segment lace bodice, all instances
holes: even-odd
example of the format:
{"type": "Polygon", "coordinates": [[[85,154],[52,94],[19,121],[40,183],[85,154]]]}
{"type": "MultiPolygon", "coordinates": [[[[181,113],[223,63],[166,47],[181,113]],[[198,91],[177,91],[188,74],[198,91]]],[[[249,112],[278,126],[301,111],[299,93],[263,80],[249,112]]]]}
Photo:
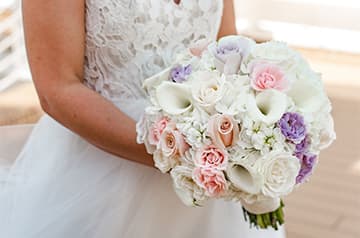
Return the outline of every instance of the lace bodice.
{"type": "Polygon", "coordinates": [[[136,120],[145,105],[146,97],[142,88],[142,81],[160,71],[170,64],[176,53],[198,40],[204,38],[215,39],[220,25],[223,5],[222,0],[182,0],[178,6],[173,0],[86,0],[86,27],[87,35],[86,39],[85,72],[85,83],[90,87],[118,106],[118,107],[136,120]]]}

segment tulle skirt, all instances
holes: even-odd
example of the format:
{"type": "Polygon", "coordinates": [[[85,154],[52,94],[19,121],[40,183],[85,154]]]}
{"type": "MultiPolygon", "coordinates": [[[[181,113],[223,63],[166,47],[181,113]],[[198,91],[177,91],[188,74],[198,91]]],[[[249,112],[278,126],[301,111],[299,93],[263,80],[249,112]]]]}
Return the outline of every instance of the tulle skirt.
{"type": "Polygon", "coordinates": [[[200,208],[190,208],[183,205],[173,191],[170,177],[161,173],[155,169],[113,156],[93,146],[46,115],[34,127],[28,126],[0,128],[0,237],[11,238],[131,238],[153,237],[182,238],[186,237],[203,238],[228,237],[250,238],[281,238],[285,237],[283,228],[279,231],[250,229],[248,223],[244,221],[241,205],[236,203],[221,201],[213,201],[200,208]]]}

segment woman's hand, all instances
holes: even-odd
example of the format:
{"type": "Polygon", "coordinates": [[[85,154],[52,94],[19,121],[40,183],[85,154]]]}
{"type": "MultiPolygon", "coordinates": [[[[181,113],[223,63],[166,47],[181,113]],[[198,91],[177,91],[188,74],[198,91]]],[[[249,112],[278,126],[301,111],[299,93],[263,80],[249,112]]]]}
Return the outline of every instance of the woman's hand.
{"type": "Polygon", "coordinates": [[[218,34],[218,38],[220,38],[227,35],[235,35],[237,34],[236,25],[236,20],[234,8],[234,4],[233,0],[222,0],[224,1],[224,5],[223,16],[219,33],[218,34]]]}
{"type": "Polygon", "coordinates": [[[42,107],[46,112],[59,122],[99,148],[127,159],[151,166],[153,165],[152,157],[146,153],[144,146],[136,144],[136,135],[135,122],[119,110],[111,103],[93,91],[84,86],[82,82],[84,76],[83,72],[85,41],[85,0],[23,0],[23,12],[26,46],[32,74],[42,107]]]}

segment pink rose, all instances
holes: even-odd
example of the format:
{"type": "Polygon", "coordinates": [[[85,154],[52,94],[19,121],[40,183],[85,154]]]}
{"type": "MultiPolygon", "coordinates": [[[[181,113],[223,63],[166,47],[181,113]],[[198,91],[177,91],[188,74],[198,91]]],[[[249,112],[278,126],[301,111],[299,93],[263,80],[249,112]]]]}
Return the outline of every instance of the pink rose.
{"type": "Polygon", "coordinates": [[[160,148],[164,156],[169,157],[173,157],[177,155],[183,156],[185,152],[189,147],[190,146],[186,143],[184,138],[182,134],[177,130],[167,127],[163,132],[160,139],[160,148]]]}
{"type": "Polygon", "coordinates": [[[201,57],[203,52],[205,51],[210,43],[208,40],[203,39],[194,43],[190,48],[190,53],[194,56],[201,57]]]}
{"type": "Polygon", "coordinates": [[[209,121],[208,128],[208,133],[214,144],[220,147],[228,147],[234,145],[238,139],[240,130],[238,124],[237,124],[232,116],[218,114],[213,116],[212,116],[209,121]]]}
{"type": "Polygon", "coordinates": [[[220,196],[226,191],[227,187],[227,183],[223,172],[219,170],[214,169],[198,167],[194,169],[193,174],[193,179],[196,183],[196,184],[202,188],[206,190],[206,195],[210,197],[216,197],[220,196]]]}
{"type": "Polygon", "coordinates": [[[275,89],[280,91],[284,91],[288,89],[289,83],[283,70],[278,66],[274,64],[263,62],[258,62],[254,63],[250,66],[251,70],[250,76],[251,82],[252,87],[256,90],[259,91],[263,91],[267,89],[275,89]]]}
{"type": "Polygon", "coordinates": [[[228,157],[227,152],[221,149],[220,149],[213,145],[209,145],[211,146],[207,146],[202,149],[198,150],[195,156],[195,164],[200,167],[217,169],[220,170],[225,170],[227,166],[228,161],[228,157]]]}
{"type": "Polygon", "coordinates": [[[169,119],[166,117],[162,117],[153,124],[149,131],[148,139],[150,144],[155,146],[158,145],[161,136],[163,132],[167,126],[169,122],[169,119]]]}

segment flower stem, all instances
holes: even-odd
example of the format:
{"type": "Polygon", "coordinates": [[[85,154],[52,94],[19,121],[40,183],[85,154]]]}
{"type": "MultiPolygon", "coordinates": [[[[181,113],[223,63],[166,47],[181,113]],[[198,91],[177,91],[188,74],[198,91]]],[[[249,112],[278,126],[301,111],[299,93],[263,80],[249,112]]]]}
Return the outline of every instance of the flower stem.
{"type": "Polygon", "coordinates": [[[278,230],[279,226],[283,225],[285,221],[284,218],[284,214],[283,209],[285,204],[281,201],[280,207],[276,210],[272,212],[268,213],[260,214],[254,214],[248,211],[244,208],[243,209],[243,210],[245,221],[249,220],[250,226],[250,227],[254,226],[258,229],[267,229],[268,227],[272,227],[276,230],[278,230]]]}

